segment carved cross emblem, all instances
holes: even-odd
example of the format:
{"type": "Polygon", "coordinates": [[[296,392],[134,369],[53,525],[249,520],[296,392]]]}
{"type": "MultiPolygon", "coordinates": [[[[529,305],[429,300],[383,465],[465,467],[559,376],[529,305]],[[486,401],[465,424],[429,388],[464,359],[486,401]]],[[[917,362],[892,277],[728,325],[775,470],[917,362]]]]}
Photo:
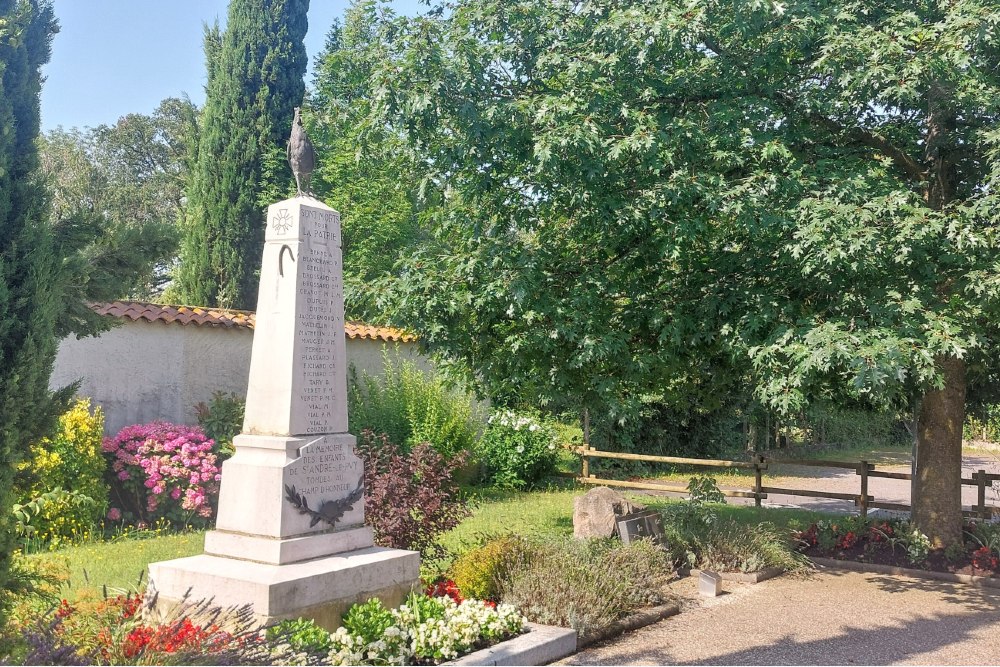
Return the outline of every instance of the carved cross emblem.
{"type": "Polygon", "coordinates": [[[272,225],[277,234],[283,234],[291,228],[292,224],[292,217],[287,209],[280,209],[278,213],[272,218],[272,225]]]}

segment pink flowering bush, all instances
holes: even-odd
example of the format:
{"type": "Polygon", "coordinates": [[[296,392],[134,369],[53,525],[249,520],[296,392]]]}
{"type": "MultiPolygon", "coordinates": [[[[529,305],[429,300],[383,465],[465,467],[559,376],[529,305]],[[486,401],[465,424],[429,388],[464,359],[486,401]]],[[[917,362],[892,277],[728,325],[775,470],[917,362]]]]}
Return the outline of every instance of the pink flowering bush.
{"type": "Polygon", "coordinates": [[[213,452],[214,442],[197,426],[177,425],[161,421],[127,426],[114,436],[104,439],[102,449],[109,462],[108,474],[111,491],[113,510],[121,510],[127,519],[150,524],[161,517],[175,523],[205,522],[212,517],[221,479],[221,471],[213,452]]]}

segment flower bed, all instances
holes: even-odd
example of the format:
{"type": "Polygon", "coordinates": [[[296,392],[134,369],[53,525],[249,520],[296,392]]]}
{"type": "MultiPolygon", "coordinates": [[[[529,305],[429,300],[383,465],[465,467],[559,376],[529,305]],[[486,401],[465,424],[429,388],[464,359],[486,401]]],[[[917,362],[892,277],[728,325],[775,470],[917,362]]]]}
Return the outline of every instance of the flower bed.
{"type": "Polygon", "coordinates": [[[208,601],[185,605],[181,614],[162,623],[150,623],[143,615],[141,593],[73,603],[63,600],[50,613],[42,612],[18,629],[21,638],[10,663],[0,658],[0,664],[202,664],[207,660],[210,664],[436,665],[505,641],[528,631],[527,619],[510,605],[477,600],[461,600],[455,591],[442,587],[440,598],[414,593],[398,608],[387,610],[377,598],[351,607],[343,618],[344,626],[330,634],[311,621],[300,619],[286,621],[264,631],[254,620],[250,607],[223,610],[210,607],[208,601]]]}
{"type": "Polygon", "coordinates": [[[955,574],[992,577],[1000,576],[1000,525],[970,523],[965,526],[963,544],[944,550],[932,550],[928,538],[915,529],[907,520],[868,520],[857,517],[846,517],[841,520],[818,521],[799,533],[800,551],[808,556],[906,568],[915,568],[955,574]]]}
{"type": "Polygon", "coordinates": [[[331,646],[327,659],[329,664],[338,665],[386,664],[438,664],[516,636],[527,629],[527,620],[513,606],[476,600],[464,600],[458,604],[451,596],[431,597],[423,595],[411,595],[407,602],[396,609],[386,610],[377,599],[355,606],[345,615],[344,624],[330,636],[331,646]]]}

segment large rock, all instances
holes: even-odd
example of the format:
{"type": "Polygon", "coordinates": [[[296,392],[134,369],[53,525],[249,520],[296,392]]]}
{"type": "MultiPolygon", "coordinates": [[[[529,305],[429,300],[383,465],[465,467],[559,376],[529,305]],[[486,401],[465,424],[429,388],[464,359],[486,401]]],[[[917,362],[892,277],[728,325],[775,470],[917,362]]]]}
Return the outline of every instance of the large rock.
{"type": "Polygon", "coordinates": [[[615,536],[616,518],[642,509],[646,506],[631,503],[621,494],[607,487],[597,487],[574,499],[574,537],[579,538],[602,537],[611,537],[615,536]]]}

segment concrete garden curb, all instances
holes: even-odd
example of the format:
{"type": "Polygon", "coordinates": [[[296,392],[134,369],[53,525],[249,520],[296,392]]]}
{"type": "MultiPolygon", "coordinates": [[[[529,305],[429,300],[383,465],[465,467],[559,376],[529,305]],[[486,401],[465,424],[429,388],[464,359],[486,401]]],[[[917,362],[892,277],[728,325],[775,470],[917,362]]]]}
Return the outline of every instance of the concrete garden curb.
{"type": "Polygon", "coordinates": [[[1000,578],[950,573],[906,568],[877,564],[817,557],[811,557],[810,560],[819,567],[830,569],[838,569],[858,572],[883,574],[965,584],[980,587],[1000,589],[1000,578]]]}
{"type": "MultiPolygon", "coordinates": [[[[722,580],[750,584],[756,584],[783,574],[784,570],[780,568],[767,568],[758,572],[752,573],[714,571],[722,580]]],[[[696,577],[700,575],[701,569],[691,569],[689,574],[696,577]]]]}
{"type": "Polygon", "coordinates": [[[578,648],[582,648],[605,639],[644,627],[679,613],[680,609],[676,603],[669,603],[655,607],[636,611],[625,618],[610,625],[595,634],[585,636],[578,641],[578,648]]]}
{"type": "Polygon", "coordinates": [[[571,655],[577,651],[577,635],[575,630],[565,628],[528,623],[529,632],[517,636],[511,639],[442,664],[453,665],[517,666],[524,665],[543,665],[571,655]]]}

